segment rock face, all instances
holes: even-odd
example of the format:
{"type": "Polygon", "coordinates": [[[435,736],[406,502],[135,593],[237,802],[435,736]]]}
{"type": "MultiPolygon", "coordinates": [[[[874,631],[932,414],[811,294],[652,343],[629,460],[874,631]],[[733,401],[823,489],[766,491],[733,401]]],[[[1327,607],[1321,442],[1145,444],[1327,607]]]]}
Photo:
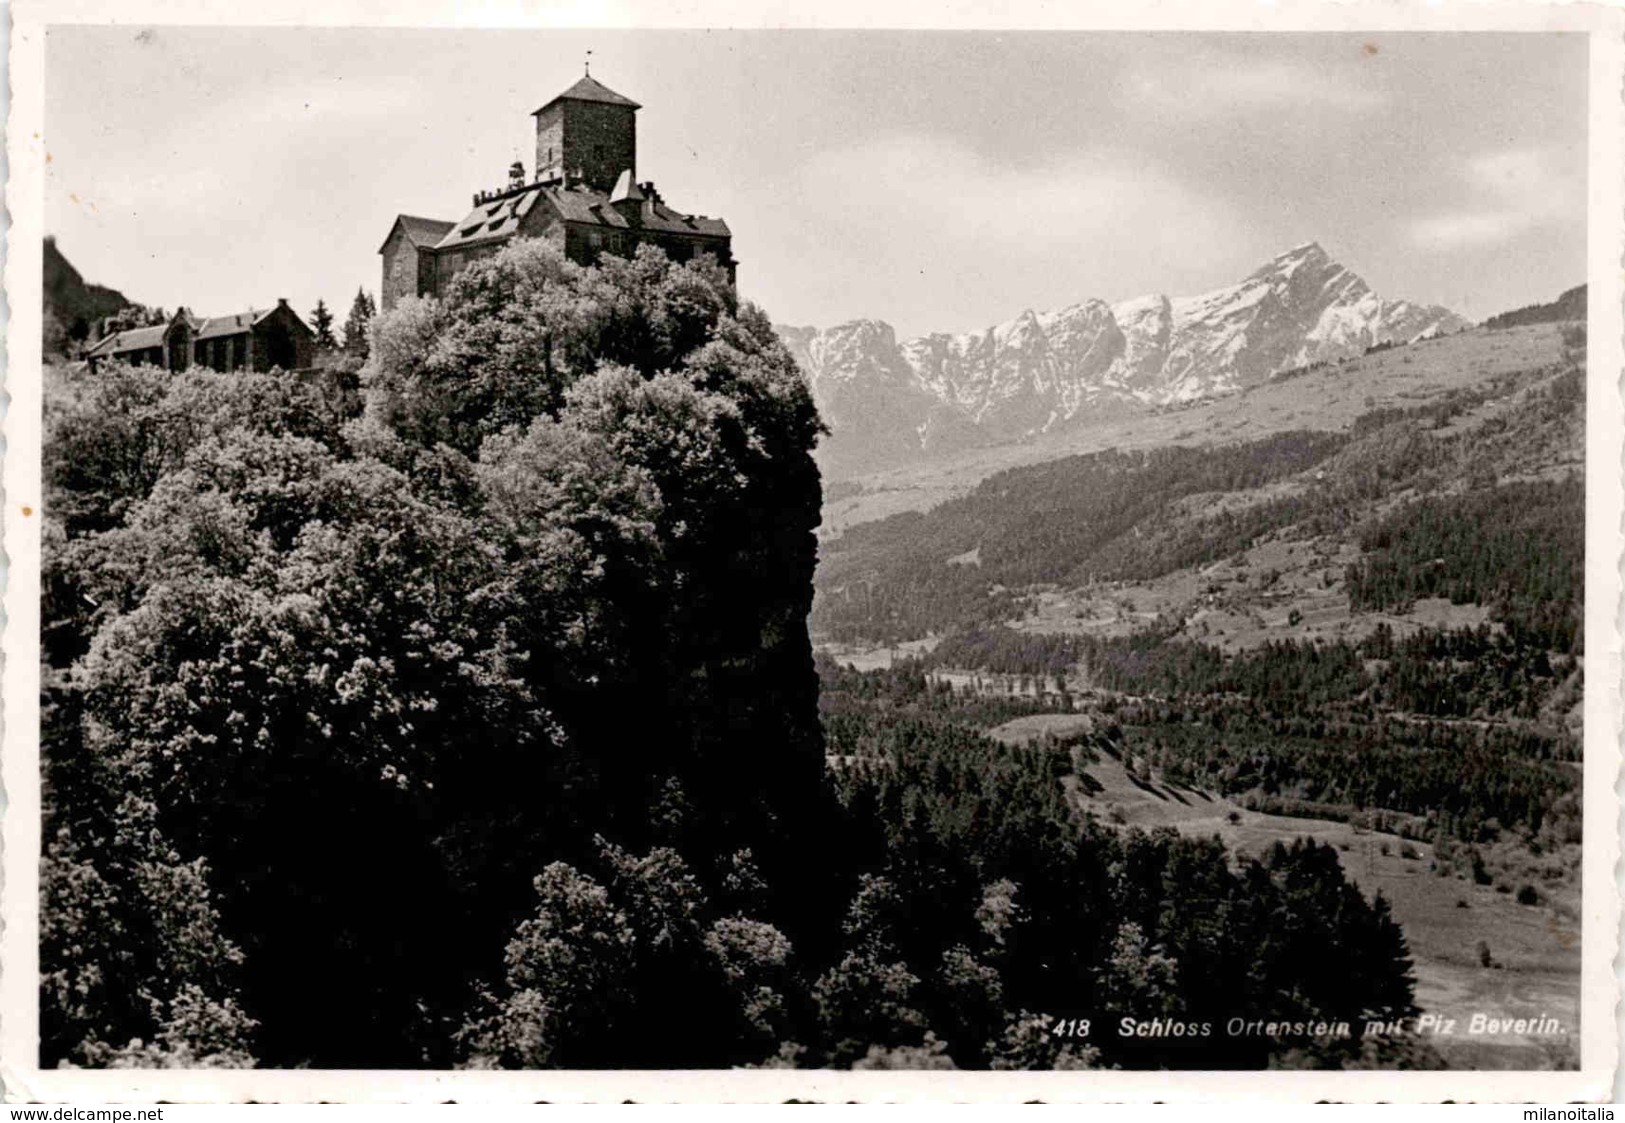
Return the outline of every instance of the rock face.
{"type": "Polygon", "coordinates": [[[1011,442],[1122,412],[1234,392],[1295,366],[1358,355],[1376,343],[1402,343],[1467,326],[1467,320],[1444,308],[1380,299],[1361,278],[1333,260],[1318,244],[1308,243],[1278,256],[1235,285],[1192,297],[1147,296],[1113,305],[1091,299],[1054,312],[1029,312],[984,331],[957,335],[933,334],[899,343],[885,322],[863,319],[827,329],[780,327],[778,331],[811,380],[814,397],[832,431],[819,452],[825,473],[834,479],[966,448],[1011,442]]]}

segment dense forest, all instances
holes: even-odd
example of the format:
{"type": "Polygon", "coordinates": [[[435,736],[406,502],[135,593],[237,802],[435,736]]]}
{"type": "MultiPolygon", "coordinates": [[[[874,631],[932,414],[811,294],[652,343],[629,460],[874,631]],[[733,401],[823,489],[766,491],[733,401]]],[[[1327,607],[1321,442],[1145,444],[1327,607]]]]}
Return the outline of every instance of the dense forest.
{"type": "Polygon", "coordinates": [[[821,707],[841,806],[850,821],[832,845],[881,863],[846,924],[853,955],[891,967],[885,1000],[855,1006],[870,1030],[843,1047],[853,1052],[875,1037],[897,1043],[897,1023],[875,1028],[876,1013],[902,1007],[940,1038],[954,1063],[1016,1067],[1028,1049],[1043,1049],[1045,1065],[1260,1067],[1272,1061],[1316,1064],[1427,1063],[1401,1043],[1378,1038],[1283,1043],[1225,1036],[1125,1038],[1115,1031],[1122,1017],[1220,1027],[1231,1017],[1287,1016],[1290,1020],[1363,1019],[1412,1008],[1410,963],[1402,935],[1381,897],[1368,901],[1345,880],[1333,849],[1306,841],[1238,861],[1215,839],[1187,839],[1170,830],[1120,832],[1087,818],[1081,825],[1059,782],[1082,760],[1110,748],[1111,734],[1011,747],[988,738],[976,727],[985,717],[980,701],[931,684],[916,670],[859,673],[824,662],[821,707]],[[1043,1015],[1093,1020],[1088,1038],[1061,1038],[1042,1032],[1043,1015]],[[1315,971],[1315,961],[1331,951],[1348,972],[1315,971]]]}
{"type": "MultiPolygon", "coordinates": [[[[822,429],[802,377],[762,316],[707,263],[673,265],[656,251],[583,269],[540,243],[520,243],[461,272],[442,300],[409,300],[374,319],[361,371],[313,375],[50,369],[46,381],[41,1064],[99,1066],[1029,1067],[1431,1063],[1427,1054],[1387,1041],[1115,1035],[1116,1018],[1393,1020],[1415,1010],[1407,944],[1383,901],[1360,895],[1329,848],[1305,842],[1244,859],[1210,841],[1106,828],[1067,801],[1064,782],[1095,744],[1006,748],[983,731],[1033,704],[956,696],[912,670],[866,676],[815,663],[807,632],[820,484],[809,454],[822,429]]],[[[1301,434],[1231,465],[1237,481],[1271,478],[1322,458],[1338,441],[1301,434]]],[[[1214,462],[1170,457],[1141,466],[1188,490],[1214,462]]],[[[1119,524],[1141,512],[1125,487],[1119,524]]]]}
{"type": "Polygon", "coordinates": [[[1351,606],[1357,610],[1388,609],[1405,612],[1421,597],[1444,597],[1455,603],[1488,604],[1518,643],[1533,649],[1578,652],[1582,635],[1582,603],[1584,580],[1584,495],[1580,478],[1570,475],[1559,481],[1518,482],[1450,497],[1425,497],[1365,526],[1359,538],[1364,557],[1347,569],[1346,580],[1351,606]]]}
{"type": "Polygon", "coordinates": [[[1572,321],[1586,321],[1588,285],[1580,285],[1565,291],[1553,302],[1526,306],[1490,317],[1483,325],[1494,330],[1538,323],[1572,321]]]}

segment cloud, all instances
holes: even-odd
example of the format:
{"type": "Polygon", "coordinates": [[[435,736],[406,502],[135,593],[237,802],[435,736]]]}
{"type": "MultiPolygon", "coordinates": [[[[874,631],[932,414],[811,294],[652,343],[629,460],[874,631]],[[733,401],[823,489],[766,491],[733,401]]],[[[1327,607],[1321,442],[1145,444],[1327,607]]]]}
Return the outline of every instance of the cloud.
{"type": "Polygon", "coordinates": [[[1076,153],[1039,167],[1006,164],[969,146],[934,135],[893,134],[811,152],[777,206],[782,213],[819,216],[795,242],[805,275],[830,277],[817,302],[839,315],[878,315],[892,320],[905,335],[930,330],[964,330],[1030,308],[1057,307],[1086,298],[1120,299],[1159,289],[1181,276],[1219,274],[1232,267],[1247,226],[1228,205],[1131,155],[1110,152],[1076,153]]]}
{"type": "Polygon", "coordinates": [[[1385,92],[1347,73],[1294,60],[1259,60],[1241,57],[1190,59],[1184,65],[1164,70],[1142,70],[1128,76],[1122,88],[1125,100],[1133,108],[1207,118],[1237,111],[1275,110],[1280,111],[1306,110],[1363,113],[1382,107],[1389,100],[1385,92]]]}
{"type": "Polygon", "coordinates": [[[1425,216],[1409,224],[1410,239],[1419,246],[1438,248],[1495,244],[1537,228],[1582,218],[1586,214],[1583,178],[1563,168],[1557,152],[1550,149],[1526,148],[1483,153],[1468,160],[1460,173],[1466,197],[1457,209],[1425,216]]]}
{"type": "Polygon", "coordinates": [[[1041,244],[1081,251],[1130,236],[1153,240],[1172,227],[1180,231],[1180,241],[1221,240],[1229,218],[1214,201],[1160,171],[1136,165],[1118,155],[1098,153],[1040,167],[1015,167],[990,160],[953,141],[926,136],[891,136],[826,151],[814,157],[804,173],[804,187],[810,196],[835,202],[846,219],[864,227],[912,230],[960,243],[1041,244]]]}

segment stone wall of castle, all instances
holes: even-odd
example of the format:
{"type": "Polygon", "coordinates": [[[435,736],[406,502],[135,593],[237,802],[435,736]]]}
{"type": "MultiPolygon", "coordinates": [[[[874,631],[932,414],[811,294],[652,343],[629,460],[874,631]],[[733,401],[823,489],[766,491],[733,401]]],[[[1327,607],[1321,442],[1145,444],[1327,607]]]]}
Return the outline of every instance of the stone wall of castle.
{"type": "Polygon", "coordinates": [[[555,104],[537,118],[536,166],[539,180],[547,181],[565,172],[574,177],[579,170],[588,184],[607,194],[612,190],[621,172],[630,169],[636,178],[636,132],[635,111],[629,107],[565,99],[555,104]]]}
{"type": "Polygon", "coordinates": [[[390,310],[403,298],[417,295],[424,290],[420,286],[420,252],[401,228],[397,226],[382,252],[383,264],[381,290],[381,309],[390,310]]]}

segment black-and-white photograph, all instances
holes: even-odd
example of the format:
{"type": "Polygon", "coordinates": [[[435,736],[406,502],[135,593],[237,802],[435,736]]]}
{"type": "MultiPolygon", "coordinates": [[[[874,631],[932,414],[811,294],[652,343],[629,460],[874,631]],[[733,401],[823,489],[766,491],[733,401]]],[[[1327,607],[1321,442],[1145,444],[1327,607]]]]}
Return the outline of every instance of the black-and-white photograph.
{"type": "Polygon", "coordinates": [[[1585,33],[656,30],[78,25],[44,27],[43,168],[39,544],[38,1069],[1222,1071],[1580,1069],[1586,788],[1589,37],[1585,33]]]}

